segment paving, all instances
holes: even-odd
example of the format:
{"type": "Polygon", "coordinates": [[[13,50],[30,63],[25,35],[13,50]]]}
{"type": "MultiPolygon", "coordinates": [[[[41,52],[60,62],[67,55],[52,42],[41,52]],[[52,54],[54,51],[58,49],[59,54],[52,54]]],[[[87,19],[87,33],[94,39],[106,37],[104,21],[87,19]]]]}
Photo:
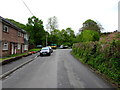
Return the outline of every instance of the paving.
{"type": "Polygon", "coordinates": [[[11,70],[16,67],[25,62],[30,60],[31,59],[32,59],[39,54],[37,53],[38,54],[33,54],[29,56],[25,57],[22,57],[22,58],[7,64],[3,65],[2,68],[2,74],[6,73],[7,71],[11,70]]]}

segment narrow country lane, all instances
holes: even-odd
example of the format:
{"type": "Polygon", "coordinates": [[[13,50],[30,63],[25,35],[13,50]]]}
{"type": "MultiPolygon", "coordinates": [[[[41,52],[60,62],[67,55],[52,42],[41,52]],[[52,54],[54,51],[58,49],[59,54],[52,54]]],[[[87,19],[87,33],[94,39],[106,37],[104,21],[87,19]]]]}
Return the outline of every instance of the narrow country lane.
{"type": "Polygon", "coordinates": [[[56,49],[51,56],[38,57],[32,62],[26,65],[12,74],[2,81],[3,88],[112,88],[112,86],[108,84],[108,83],[103,80],[102,79],[102,78],[95,74],[87,67],[82,64],[77,60],[70,54],[71,49],[56,49]]]}

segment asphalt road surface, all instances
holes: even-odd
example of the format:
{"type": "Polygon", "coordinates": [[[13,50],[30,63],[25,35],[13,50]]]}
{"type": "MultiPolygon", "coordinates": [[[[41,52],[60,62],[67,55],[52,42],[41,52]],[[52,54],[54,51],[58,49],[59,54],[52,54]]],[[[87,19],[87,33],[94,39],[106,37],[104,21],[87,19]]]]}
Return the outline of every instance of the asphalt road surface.
{"type": "Polygon", "coordinates": [[[49,56],[37,57],[35,60],[21,68],[12,74],[2,81],[2,84],[3,88],[111,88],[113,87],[106,82],[99,76],[94,73],[87,67],[82,64],[77,60],[70,54],[71,49],[56,49],[51,56],[49,56]]]}

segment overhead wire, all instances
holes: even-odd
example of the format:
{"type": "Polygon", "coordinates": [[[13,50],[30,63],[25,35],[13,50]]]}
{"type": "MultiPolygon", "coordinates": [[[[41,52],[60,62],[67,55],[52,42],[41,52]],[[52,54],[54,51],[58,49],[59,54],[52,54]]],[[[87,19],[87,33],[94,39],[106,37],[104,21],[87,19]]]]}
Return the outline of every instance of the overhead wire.
{"type": "Polygon", "coordinates": [[[32,15],[33,17],[34,15],[30,9],[27,5],[23,0],[21,0],[28,10],[32,15]]]}

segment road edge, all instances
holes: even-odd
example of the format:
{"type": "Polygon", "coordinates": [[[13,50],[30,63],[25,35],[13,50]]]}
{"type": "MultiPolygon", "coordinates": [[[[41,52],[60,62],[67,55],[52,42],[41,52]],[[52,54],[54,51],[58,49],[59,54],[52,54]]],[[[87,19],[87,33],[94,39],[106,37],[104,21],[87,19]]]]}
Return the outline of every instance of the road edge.
{"type": "Polygon", "coordinates": [[[69,53],[77,60],[82,64],[86,66],[86,68],[87,66],[89,70],[90,70],[99,76],[105,81],[118,90],[120,90],[119,84],[118,86],[114,81],[109,78],[104,74],[100,72],[94,68],[91,67],[91,66],[80,61],[80,59],[72,53],[72,51],[69,53]]]}

